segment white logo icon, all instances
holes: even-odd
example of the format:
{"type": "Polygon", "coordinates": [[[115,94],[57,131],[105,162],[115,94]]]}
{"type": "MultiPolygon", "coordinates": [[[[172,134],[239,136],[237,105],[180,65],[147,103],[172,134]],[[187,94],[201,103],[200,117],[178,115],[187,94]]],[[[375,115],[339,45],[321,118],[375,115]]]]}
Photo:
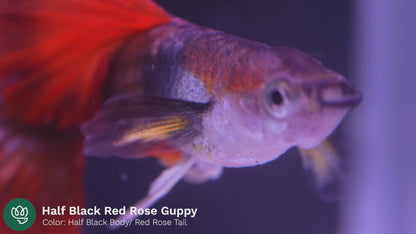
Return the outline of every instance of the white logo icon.
{"type": "Polygon", "coordinates": [[[12,207],[11,212],[12,217],[16,219],[17,220],[19,224],[25,224],[28,220],[27,215],[28,217],[28,211],[27,207],[23,207],[20,205],[16,206],[18,207],[12,207]]]}

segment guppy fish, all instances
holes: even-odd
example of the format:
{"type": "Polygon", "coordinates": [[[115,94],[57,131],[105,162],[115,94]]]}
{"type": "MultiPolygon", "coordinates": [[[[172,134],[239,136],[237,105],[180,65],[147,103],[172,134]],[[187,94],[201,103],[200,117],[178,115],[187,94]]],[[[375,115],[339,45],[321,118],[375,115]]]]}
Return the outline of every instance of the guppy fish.
{"type": "Polygon", "coordinates": [[[0,76],[1,114],[0,197],[2,202],[17,197],[26,197],[38,205],[64,205],[84,202],[83,181],[84,155],[105,157],[114,156],[129,158],[156,157],[167,168],[151,185],[148,195],[135,205],[140,208],[148,207],[167,193],[182,178],[194,183],[219,178],[224,167],[243,167],[264,164],[276,158],[292,147],[299,147],[304,160],[305,167],[315,173],[315,181],[319,187],[325,187],[337,173],[338,163],[337,154],[326,139],[352,107],[360,102],[361,94],[341,75],[324,67],[318,60],[296,49],[284,47],[273,47],[196,25],[171,15],[150,0],[0,0],[0,76]]]}

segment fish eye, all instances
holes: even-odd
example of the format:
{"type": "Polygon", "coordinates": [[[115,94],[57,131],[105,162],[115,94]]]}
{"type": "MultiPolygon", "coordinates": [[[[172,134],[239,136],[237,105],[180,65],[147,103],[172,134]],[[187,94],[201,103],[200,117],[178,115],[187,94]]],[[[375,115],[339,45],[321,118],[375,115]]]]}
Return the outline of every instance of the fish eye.
{"type": "Polygon", "coordinates": [[[284,100],[283,101],[283,97],[280,91],[278,90],[273,90],[271,93],[271,100],[274,105],[278,105],[278,106],[282,104],[284,100]]]}
{"type": "Polygon", "coordinates": [[[264,101],[266,111],[273,116],[277,118],[282,118],[286,116],[290,113],[293,108],[294,104],[294,96],[293,92],[287,83],[283,81],[278,81],[272,83],[268,85],[265,90],[264,101]]]}

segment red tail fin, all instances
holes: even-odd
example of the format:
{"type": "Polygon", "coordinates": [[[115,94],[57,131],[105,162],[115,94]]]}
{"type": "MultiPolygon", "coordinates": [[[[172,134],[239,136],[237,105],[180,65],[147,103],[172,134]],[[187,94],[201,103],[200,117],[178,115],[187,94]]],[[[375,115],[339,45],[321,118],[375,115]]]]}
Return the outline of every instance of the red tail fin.
{"type": "MultiPolygon", "coordinates": [[[[153,27],[170,21],[170,17],[165,11],[149,0],[0,0],[0,170],[0,205],[14,198],[23,197],[34,202],[35,206],[82,205],[83,199],[83,167],[84,161],[81,155],[82,137],[77,127],[94,113],[100,105],[107,68],[114,52],[131,35],[143,32],[153,27]],[[44,128],[46,122],[50,126],[44,128]]],[[[39,219],[34,224],[41,229],[29,229],[33,232],[45,233],[39,219]]],[[[67,225],[64,233],[74,233],[68,229],[67,225]]],[[[57,233],[56,227],[48,230],[57,233]]],[[[4,230],[0,224],[0,230],[4,230]]]]}
{"type": "Polygon", "coordinates": [[[61,127],[76,126],[94,113],[101,101],[101,92],[108,63],[113,53],[130,35],[147,30],[152,27],[170,21],[170,16],[150,0],[82,0],[78,1],[70,0],[0,0],[0,76],[1,82],[0,91],[5,103],[6,111],[13,116],[33,124],[55,122],[61,127]]]}
{"type": "MultiPolygon", "coordinates": [[[[26,127],[19,123],[5,119],[0,119],[0,206],[2,210],[5,207],[6,203],[15,198],[24,198],[33,203],[38,213],[38,217],[33,226],[27,231],[31,233],[76,233],[79,227],[73,226],[47,226],[42,224],[42,218],[55,218],[52,216],[41,216],[42,205],[51,207],[75,205],[81,206],[85,205],[83,176],[84,160],[81,154],[82,138],[78,130],[62,132],[50,129],[40,128],[26,127]]],[[[12,230],[6,227],[2,218],[0,221],[0,229],[2,233],[14,233],[12,230]]],[[[69,218],[76,219],[76,216],[60,216],[56,218],[68,220],[69,218]]]]}

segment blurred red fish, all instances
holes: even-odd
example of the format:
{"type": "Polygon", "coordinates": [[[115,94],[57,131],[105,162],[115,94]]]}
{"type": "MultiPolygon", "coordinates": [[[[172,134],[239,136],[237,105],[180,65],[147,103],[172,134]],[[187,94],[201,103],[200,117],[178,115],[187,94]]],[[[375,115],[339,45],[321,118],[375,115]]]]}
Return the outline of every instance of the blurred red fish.
{"type": "MultiPolygon", "coordinates": [[[[182,19],[174,17],[149,0],[0,0],[0,77],[1,111],[0,197],[2,206],[12,198],[25,197],[37,206],[78,205],[84,203],[83,180],[84,159],[82,155],[138,158],[148,156],[156,157],[168,168],[153,182],[148,195],[136,205],[140,207],[148,207],[165,194],[183,177],[192,183],[219,178],[223,167],[239,167],[259,165],[274,159],[293,146],[301,148],[306,168],[314,172],[317,185],[324,188],[337,173],[338,162],[335,152],[325,139],[336,127],[350,108],[361,100],[361,94],[340,75],[324,67],[315,59],[300,51],[284,47],[275,48],[195,25],[182,19]]],[[[57,230],[36,225],[43,233],[57,230]]]]}

